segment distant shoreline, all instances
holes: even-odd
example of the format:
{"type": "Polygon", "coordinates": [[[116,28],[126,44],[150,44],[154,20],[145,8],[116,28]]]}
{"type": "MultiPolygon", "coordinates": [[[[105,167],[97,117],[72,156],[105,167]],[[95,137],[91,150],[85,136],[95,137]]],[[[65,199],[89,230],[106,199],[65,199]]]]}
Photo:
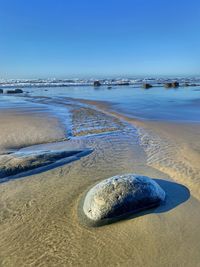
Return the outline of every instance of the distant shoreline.
{"type": "Polygon", "coordinates": [[[132,78],[98,79],[93,78],[91,79],[0,79],[0,88],[11,88],[15,87],[17,88],[22,87],[20,88],[37,87],[57,87],[80,86],[94,86],[95,81],[99,81],[102,86],[125,86],[129,85],[132,86],[139,87],[147,83],[155,87],[162,86],[167,83],[178,82],[182,86],[200,86],[200,77],[193,78],[188,78],[184,77],[180,78],[176,77],[172,78],[147,78],[132,78]]]}

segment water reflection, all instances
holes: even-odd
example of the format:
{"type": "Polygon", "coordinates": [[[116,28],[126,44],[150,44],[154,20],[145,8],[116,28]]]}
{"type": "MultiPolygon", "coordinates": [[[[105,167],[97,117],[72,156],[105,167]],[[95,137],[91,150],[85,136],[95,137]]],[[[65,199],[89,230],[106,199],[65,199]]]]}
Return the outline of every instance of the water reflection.
{"type": "MultiPolygon", "coordinates": [[[[130,86],[105,86],[96,87],[90,86],[76,86],[60,87],[40,88],[26,88],[30,96],[39,96],[57,98],[55,99],[66,97],[87,99],[91,100],[106,101],[113,105],[113,108],[122,113],[135,118],[154,120],[183,121],[200,122],[200,112],[199,105],[193,100],[200,99],[200,87],[190,87],[168,88],[164,88],[163,86],[153,87],[149,89],[144,89],[140,86],[138,87],[130,86]]],[[[20,98],[13,96],[0,96],[0,105],[7,105],[12,102],[13,105],[17,105],[20,98]]],[[[24,99],[19,101],[25,101],[24,99]]]]}

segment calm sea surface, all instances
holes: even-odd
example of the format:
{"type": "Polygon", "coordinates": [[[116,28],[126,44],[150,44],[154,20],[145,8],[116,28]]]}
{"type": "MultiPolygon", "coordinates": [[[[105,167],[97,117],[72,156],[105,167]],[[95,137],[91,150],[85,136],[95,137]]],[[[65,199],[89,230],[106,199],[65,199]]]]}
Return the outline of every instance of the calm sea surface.
{"type": "MultiPolygon", "coordinates": [[[[10,95],[0,95],[0,107],[3,108],[27,107],[31,105],[27,99],[33,96],[45,96],[60,99],[66,97],[105,101],[109,102],[114,110],[131,117],[136,118],[151,120],[181,121],[188,122],[200,122],[200,87],[181,87],[177,89],[166,89],[162,87],[157,87],[147,90],[140,88],[135,88],[131,86],[114,86],[109,90],[106,85],[96,88],[92,86],[70,86],[68,87],[33,88],[25,88],[24,91],[28,92],[28,98],[10,95]]],[[[38,108],[43,106],[38,105],[38,108]]]]}

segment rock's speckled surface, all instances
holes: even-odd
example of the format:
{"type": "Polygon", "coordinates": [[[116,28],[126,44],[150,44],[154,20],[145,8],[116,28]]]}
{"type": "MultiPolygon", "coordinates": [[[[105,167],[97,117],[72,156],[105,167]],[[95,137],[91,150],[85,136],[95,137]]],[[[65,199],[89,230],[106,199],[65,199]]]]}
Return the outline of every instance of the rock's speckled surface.
{"type": "Polygon", "coordinates": [[[99,183],[89,190],[84,200],[83,207],[83,211],[87,218],[94,222],[98,223],[105,219],[111,219],[132,212],[134,213],[160,204],[165,198],[165,193],[163,189],[153,180],[145,176],[141,176],[134,174],[124,174],[126,175],[115,176],[107,179],[99,183]]]}

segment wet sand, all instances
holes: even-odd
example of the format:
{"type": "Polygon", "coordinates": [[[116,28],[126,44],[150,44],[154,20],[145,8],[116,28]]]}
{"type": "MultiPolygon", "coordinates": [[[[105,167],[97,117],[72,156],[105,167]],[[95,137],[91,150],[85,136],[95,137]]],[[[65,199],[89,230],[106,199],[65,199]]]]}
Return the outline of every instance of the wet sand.
{"type": "Polygon", "coordinates": [[[64,127],[56,117],[51,116],[44,111],[31,108],[23,109],[25,108],[17,108],[15,109],[4,109],[0,110],[0,154],[8,152],[17,149],[35,144],[37,144],[62,140],[67,138],[64,127]]]}
{"type": "Polygon", "coordinates": [[[147,157],[147,164],[169,175],[174,180],[180,182],[186,186],[188,186],[190,190],[197,199],[200,199],[200,167],[199,163],[200,157],[200,142],[199,138],[200,130],[200,124],[192,122],[188,123],[180,122],[175,122],[143,120],[134,119],[124,114],[116,112],[109,103],[100,101],[83,100],[79,98],[79,101],[95,106],[99,110],[104,110],[104,112],[129,123],[137,128],[139,142],[143,149],[147,157]]]}
{"type": "Polygon", "coordinates": [[[158,169],[161,171],[166,173],[171,176],[173,180],[180,182],[189,188],[192,195],[200,201],[200,167],[199,163],[200,157],[200,142],[199,138],[200,130],[200,125],[192,123],[184,123],[150,122],[146,122],[144,127],[140,130],[141,138],[141,144],[146,152],[148,165],[158,169]]]}
{"type": "MultiPolygon", "coordinates": [[[[72,115],[73,135],[71,139],[65,143],[66,147],[84,148],[91,149],[91,153],[77,160],[53,169],[31,175],[20,178],[0,184],[0,266],[7,266],[193,266],[199,266],[200,258],[199,250],[200,246],[200,233],[199,228],[200,206],[197,194],[190,182],[186,183],[176,175],[168,175],[166,171],[160,169],[150,161],[148,150],[142,140],[141,134],[134,125],[141,129],[145,128],[149,131],[155,129],[156,136],[160,136],[161,140],[166,139],[163,132],[172,140],[175,135],[172,129],[168,134],[163,125],[161,131],[159,127],[142,122],[138,122],[115,113],[106,108],[95,103],[99,110],[92,111],[92,107],[84,107],[75,102],[71,109],[72,115]],[[166,203],[160,207],[116,223],[97,228],[91,228],[81,224],[78,209],[81,197],[96,182],[111,176],[131,172],[154,177],[167,193],[166,203]],[[88,114],[90,115],[89,124],[85,124],[88,114]],[[101,117],[101,125],[97,124],[101,117]],[[84,126],[84,131],[79,131],[84,126]]],[[[62,141],[59,148],[63,148],[62,141]]],[[[33,146],[36,151],[38,146],[33,146]]],[[[41,130],[39,126],[37,133],[41,130]]],[[[29,119],[24,122],[28,123],[29,119]]]]}

